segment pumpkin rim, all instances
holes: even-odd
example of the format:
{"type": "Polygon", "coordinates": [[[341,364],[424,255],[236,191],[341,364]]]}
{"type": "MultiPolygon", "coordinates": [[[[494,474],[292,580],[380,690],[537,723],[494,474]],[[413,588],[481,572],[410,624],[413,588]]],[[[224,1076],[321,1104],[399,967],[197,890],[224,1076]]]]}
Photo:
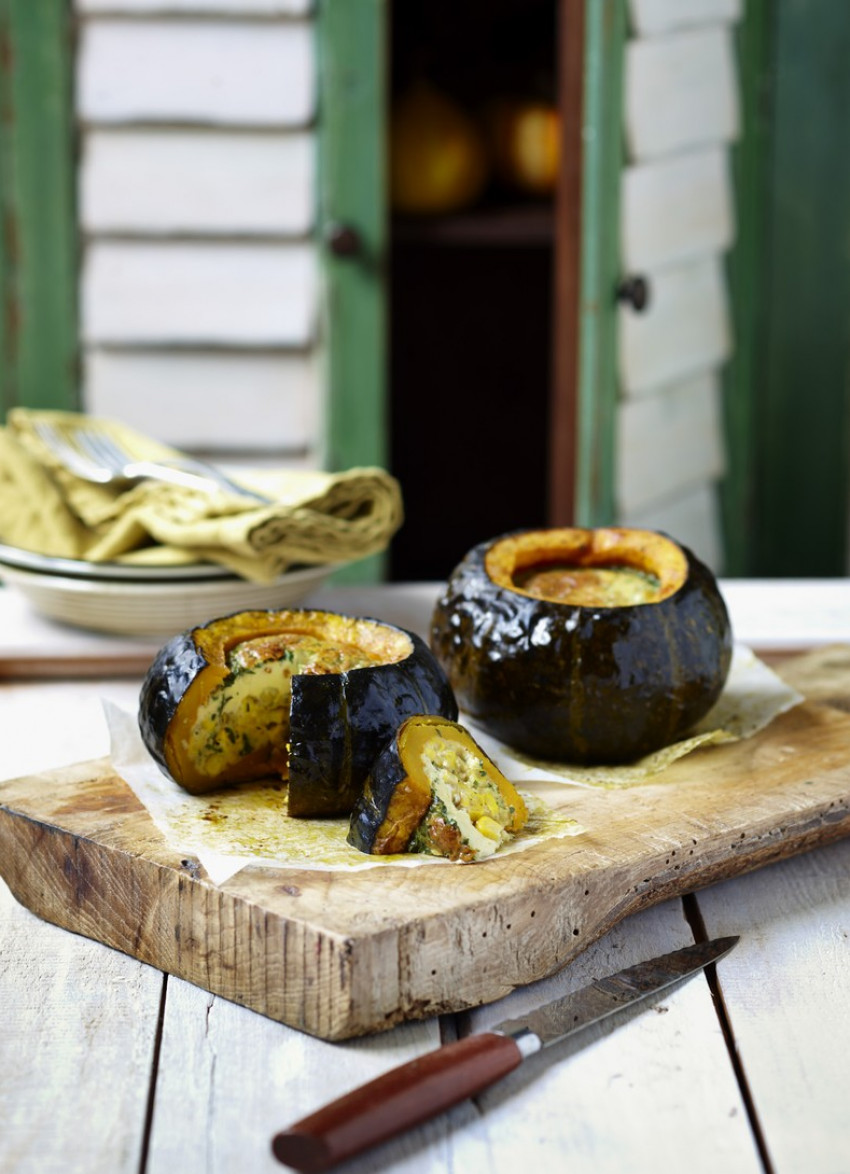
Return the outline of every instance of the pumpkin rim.
{"type": "MultiPolygon", "coordinates": [[[[172,777],[181,779],[184,786],[204,781],[206,776],[195,767],[189,747],[189,733],[199,705],[225,683],[232,671],[227,658],[232,649],[254,638],[289,631],[328,639],[329,634],[339,642],[344,632],[353,634],[352,644],[361,635],[373,636],[376,647],[385,642],[394,654],[370,667],[379,668],[402,663],[414,654],[414,645],[408,633],[395,625],[368,617],[354,617],[322,609],[285,609],[248,610],[216,618],[189,630],[188,636],[204,664],[193,677],[179,700],[162,740],[162,750],[167,768],[172,777]]],[[[328,677],[339,676],[338,671],[321,674],[328,677]]]]}
{"type": "Polygon", "coordinates": [[[662,532],[628,527],[564,527],[558,528],[529,530],[503,536],[490,543],[484,554],[484,571],[495,586],[522,596],[555,605],[601,609],[618,609],[628,606],[648,606],[669,599],[684,586],[689,576],[689,560],[682,546],[662,532]],[[515,581],[520,572],[561,563],[577,569],[616,570],[630,569],[653,578],[658,583],[650,597],[622,604],[587,602],[565,595],[556,596],[529,591],[515,581]]]}

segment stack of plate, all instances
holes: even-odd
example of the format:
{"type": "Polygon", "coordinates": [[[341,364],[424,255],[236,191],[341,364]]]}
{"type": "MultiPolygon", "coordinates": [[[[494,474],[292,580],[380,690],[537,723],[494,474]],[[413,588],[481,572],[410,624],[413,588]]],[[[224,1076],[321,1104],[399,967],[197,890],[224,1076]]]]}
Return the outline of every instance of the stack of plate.
{"type": "Polygon", "coordinates": [[[0,580],[24,594],[35,609],[46,617],[98,631],[129,636],[166,636],[216,617],[244,610],[295,606],[337,569],[333,564],[289,571],[271,584],[252,583],[221,567],[208,564],[154,567],[133,566],[119,563],[103,564],[46,556],[0,544],[0,580]]]}

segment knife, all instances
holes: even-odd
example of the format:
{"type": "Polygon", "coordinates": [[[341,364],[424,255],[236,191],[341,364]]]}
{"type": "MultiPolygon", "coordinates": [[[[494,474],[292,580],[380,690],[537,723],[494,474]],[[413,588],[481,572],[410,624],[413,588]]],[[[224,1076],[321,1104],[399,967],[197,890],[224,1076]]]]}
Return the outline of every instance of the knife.
{"type": "Polygon", "coordinates": [[[630,967],[536,1008],[521,1019],[506,1020],[487,1031],[447,1044],[393,1069],[327,1105],[278,1134],[272,1140],[272,1152],[280,1162],[306,1174],[318,1174],[368,1148],[416,1126],[491,1086],[521,1064],[528,1056],[624,1008],[676,984],[726,955],[740,939],[733,936],[696,944],[630,967]]]}

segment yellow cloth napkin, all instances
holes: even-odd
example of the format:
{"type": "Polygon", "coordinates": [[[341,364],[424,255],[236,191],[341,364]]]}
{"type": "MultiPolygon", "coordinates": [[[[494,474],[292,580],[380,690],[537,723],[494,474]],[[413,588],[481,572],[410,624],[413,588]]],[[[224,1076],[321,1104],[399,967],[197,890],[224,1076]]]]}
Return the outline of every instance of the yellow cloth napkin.
{"type": "Polygon", "coordinates": [[[94,424],[115,436],[139,459],[173,459],[181,454],[115,421],[89,418],[80,414],[17,408],[9,411],[6,427],[0,429],[0,542],[40,553],[98,562],[111,561],[166,565],[204,561],[220,564],[255,582],[270,582],[295,564],[323,565],[356,560],[384,550],[404,518],[399,482],[380,468],[354,468],[341,473],[247,470],[239,475],[239,482],[273,499],[269,505],[216,488],[209,491],[146,480],[128,489],[90,483],[74,475],[45,444],[34,427],[38,421],[48,422],[69,438],[82,423],[94,424]]]}

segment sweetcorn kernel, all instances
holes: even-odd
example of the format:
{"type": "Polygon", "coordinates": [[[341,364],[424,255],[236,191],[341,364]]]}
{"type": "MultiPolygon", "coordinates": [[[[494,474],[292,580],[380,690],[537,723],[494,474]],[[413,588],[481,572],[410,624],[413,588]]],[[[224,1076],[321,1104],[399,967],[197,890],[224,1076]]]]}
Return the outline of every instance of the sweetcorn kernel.
{"type": "Polygon", "coordinates": [[[503,828],[494,820],[485,814],[475,821],[475,827],[481,834],[492,840],[499,841],[502,837],[503,828]]]}

